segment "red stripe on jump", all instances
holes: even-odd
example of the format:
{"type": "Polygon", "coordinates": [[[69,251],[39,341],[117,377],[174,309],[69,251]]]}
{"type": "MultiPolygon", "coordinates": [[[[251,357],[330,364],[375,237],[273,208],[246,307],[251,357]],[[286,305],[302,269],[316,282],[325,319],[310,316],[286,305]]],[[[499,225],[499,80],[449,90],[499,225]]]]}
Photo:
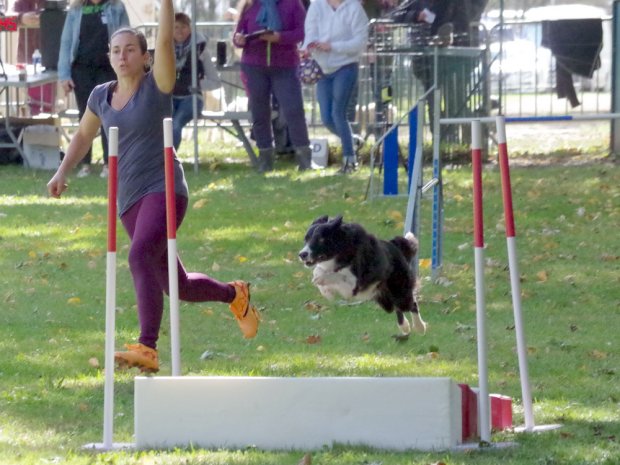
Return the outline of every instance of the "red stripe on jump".
{"type": "Polygon", "coordinates": [[[176,239],[176,213],[175,192],[174,169],[174,149],[171,147],[164,147],[165,167],[165,179],[166,201],[167,233],[168,239],[176,239]]]}
{"type": "Polygon", "coordinates": [[[499,153],[499,161],[501,177],[503,200],[506,233],[506,237],[515,237],[515,228],[513,210],[510,175],[507,148],[507,143],[502,143],[498,145],[499,153]]]}
{"type": "Polygon", "coordinates": [[[110,155],[108,161],[108,171],[109,169],[108,178],[108,239],[107,248],[108,252],[116,252],[117,246],[117,238],[116,234],[117,228],[117,195],[118,171],[117,156],[110,155]]]}
{"type": "Polygon", "coordinates": [[[480,248],[484,248],[483,219],[483,206],[482,183],[482,156],[481,149],[472,149],[472,163],[473,185],[474,233],[474,247],[480,248]]]}

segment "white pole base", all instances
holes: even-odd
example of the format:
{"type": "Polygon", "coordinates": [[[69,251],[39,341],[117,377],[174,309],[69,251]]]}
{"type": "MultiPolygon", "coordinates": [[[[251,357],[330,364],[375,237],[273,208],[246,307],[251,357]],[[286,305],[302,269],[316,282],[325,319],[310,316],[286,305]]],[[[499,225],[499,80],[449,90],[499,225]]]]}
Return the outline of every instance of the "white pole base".
{"type": "Polygon", "coordinates": [[[114,443],[110,446],[107,446],[102,443],[89,443],[84,445],[81,449],[86,451],[87,450],[98,452],[116,451],[127,450],[132,450],[136,448],[135,443],[114,443]]]}
{"type": "Polygon", "coordinates": [[[514,428],[514,433],[538,433],[550,431],[558,429],[564,425],[558,424],[550,424],[548,425],[537,425],[532,428],[528,428],[524,426],[519,426],[514,428]]]}
{"type": "Polygon", "coordinates": [[[385,378],[355,377],[283,378],[261,377],[185,377],[135,377],[135,440],[138,449],[151,448],[193,447],[234,449],[252,446],[265,450],[318,449],[336,444],[362,445],[391,450],[450,450],[462,442],[461,392],[457,384],[449,378],[385,378]]]}

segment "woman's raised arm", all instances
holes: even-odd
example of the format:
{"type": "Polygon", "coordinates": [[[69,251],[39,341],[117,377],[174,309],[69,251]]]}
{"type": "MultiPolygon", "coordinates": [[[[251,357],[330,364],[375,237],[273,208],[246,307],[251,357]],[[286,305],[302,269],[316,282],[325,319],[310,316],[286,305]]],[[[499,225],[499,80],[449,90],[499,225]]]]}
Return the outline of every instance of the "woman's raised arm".
{"type": "Polygon", "coordinates": [[[176,67],[175,62],[173,33],[174,25],[174,10],[172,0],[162,0],[160,5],[159,24],[156,40],[153,71],[155,80],[158,87],[162,92],[169,93],[173,90],[176,78],[176,67]]]}

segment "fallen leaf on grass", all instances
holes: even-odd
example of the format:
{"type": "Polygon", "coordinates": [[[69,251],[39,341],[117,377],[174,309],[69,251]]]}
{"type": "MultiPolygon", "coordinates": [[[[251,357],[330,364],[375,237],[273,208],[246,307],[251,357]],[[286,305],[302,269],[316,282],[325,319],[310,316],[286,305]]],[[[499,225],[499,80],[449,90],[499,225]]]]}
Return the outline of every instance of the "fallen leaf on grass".
{"type": "Polygon", "coordinates": [[[318,312],[322,310],[323,306],[320,304],[312,300],[311,300],[304,302],[304,309],[308,311],[314,312],[318,312]]]}
{"type": "Polygon", "coordinates": [[[206,199],[198,199],[193,205],[193,209],[200,209],[204,207],[206,205],[207,201],[206,199]]]}
{"type": "Polygon", "coordinates": [[[388,212],[388,215],[392,220],[397,221],[402,221],[403,219],[403,217],[401,212],[396,210],[392,210],[388,212]]]}
{"type": "Polygon", "coordinates": [[[78,297],[72,297],[67,300],[67,303],[72,305],[76,305],[81,303],[81,299],[78,297]]]}
{"type": "Polygon", "coordinates": [[[88,361],[89,365],[94,368],[98,368],[100,366],[99,363],[98,359],[95,357],[91,357],[88,361]]]}
{"type": "Polygon", "coordinates": [[[548,276],[545,270],[538,272],[537,275],[536,275],[539,282],[545,282],[548,280],[548,276]]]}
{"type": "Polygon", "coordinates": [[[431,259],[427,259],[429,258],[425,259],[420,259],[419,262],[419,267],[422,269],[429,269],[432,263],[431,259]]]}
{"type": "Polygon", "coordinates": [[[311,335],[306,338],[306,343],[311,344],[317,344],[321,342],[321,336],[319,335],[311,335]]]}
{"type": "Polygon", "coordinates": [[[607,358],[608,354],[605,352],[597,350],[593,350],[588,353],[588,355],[589,357],[596,360],[602,360],[607,358]]]}

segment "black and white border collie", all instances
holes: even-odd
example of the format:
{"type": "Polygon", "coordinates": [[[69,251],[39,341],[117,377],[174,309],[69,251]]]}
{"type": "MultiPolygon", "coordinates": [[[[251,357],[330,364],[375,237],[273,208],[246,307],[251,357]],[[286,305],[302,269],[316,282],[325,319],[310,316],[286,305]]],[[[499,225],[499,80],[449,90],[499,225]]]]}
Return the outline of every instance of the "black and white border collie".
{"type": "Polygon", "coordinates": [[[344,222],[341,215],[330,220],[327,216],[321,216],[311,224],[305,235],[305,244],[299,253],[300,260],[308,267],[313,267],[313,283],[324,297],[332,301],[338,294],[344,299],[361,301],[374,300],[389,314],[395,310],[400,334],[395,336],[398,339],[407,339],[413,327],[414,332],[424,334],[427,326],[420,316],[417,301],[416,277],[410,265],[418,250],[418,241],[411,232],[404,237],[398,236],[388,241],[378,239],[358,224],[344,222]],[[404,314],[411,313],[411,324],[404,314]]]}

